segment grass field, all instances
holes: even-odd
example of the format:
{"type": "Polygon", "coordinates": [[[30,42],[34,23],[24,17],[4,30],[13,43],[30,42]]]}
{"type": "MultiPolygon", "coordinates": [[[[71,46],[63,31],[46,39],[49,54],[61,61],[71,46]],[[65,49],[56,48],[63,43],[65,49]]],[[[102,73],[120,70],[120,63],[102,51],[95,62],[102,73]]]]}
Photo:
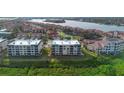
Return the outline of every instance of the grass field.
{"type": "Polygon", "coordinates": [[[11,76],[49,76],[47,75],[52,76],[123,76],[124,74],[124,52],[119,55],[115,56],[108,55],[110,56],[96,55],[95,53],[88,51],[83,52],[85,53],[84,56],[76,56],[78,57],[72,56],[65,56],[49,57],[45,56],[37,57],[12,57],[10,58],[6,56],[4,58],[2,65],[4,65],[7,67],[0,67],[0,75],[11,76]]]}
{"type": "Polygon", "coordinates": [[[42,56],[38,57],[4,57],[2,64],[3,65],[10,67],[33,67],[31,66],[38,67],[48,67],[48,63],[49,59],[47,56],[42,56]]]}

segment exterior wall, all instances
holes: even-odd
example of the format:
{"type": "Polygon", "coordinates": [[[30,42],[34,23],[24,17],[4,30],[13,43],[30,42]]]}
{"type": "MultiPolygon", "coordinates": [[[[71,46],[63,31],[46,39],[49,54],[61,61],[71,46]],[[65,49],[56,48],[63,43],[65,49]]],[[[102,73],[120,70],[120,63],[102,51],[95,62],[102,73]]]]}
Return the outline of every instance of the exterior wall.
{"type": "Polygon", "coordinates": [[[40,42],[38,46],[38,52],[42,54],[41,51],[41,50],[43,47],[43,42],[40,42]]]}
{"type": "Polygon", "coordinates": [[[81,55],[80,48],[81,50],[81,45],[52,45],[52,54],[55,55],[81,55]]]}

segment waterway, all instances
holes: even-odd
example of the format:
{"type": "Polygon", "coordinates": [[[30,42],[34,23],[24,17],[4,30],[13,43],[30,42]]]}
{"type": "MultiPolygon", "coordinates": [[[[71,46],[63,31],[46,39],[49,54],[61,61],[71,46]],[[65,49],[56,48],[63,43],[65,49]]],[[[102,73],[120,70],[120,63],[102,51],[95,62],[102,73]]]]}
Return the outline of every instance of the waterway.
{"type": "Polygon", "coordinates": [[[85,29],[94,29],[101,30],[106,32],[107,31],[124,31],[124,26],[110,25],[100,24],[96,23],[84,22],[69,20],[64,20],[67,22],[63,23],[55,23],[49,22],[45,22],[44,23],[45,19],[33,19],[29,21],[33,22],[37,22],[42,23],[52,24],[64,26],[77,27],[85,29]]]}

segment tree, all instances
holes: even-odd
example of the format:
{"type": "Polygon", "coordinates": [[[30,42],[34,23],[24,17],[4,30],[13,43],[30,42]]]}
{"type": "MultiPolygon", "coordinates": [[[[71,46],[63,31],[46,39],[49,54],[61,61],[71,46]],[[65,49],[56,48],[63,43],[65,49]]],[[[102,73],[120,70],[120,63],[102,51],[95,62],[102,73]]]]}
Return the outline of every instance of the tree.
{"type": "Polygon", "coordinates": [[[99,66],[97,70],[98,70],[98,75],[102,75],[105,76],[103,75],[111,76],[115,76],[116,74],[116,72],[114,68],[110,65],[103,65],[99,66]]]}
{"type": "Polygon", "coordinates": [[[32,34],[32,32],[30,32],[27,34],[28,38],[31,38],[32,34]]]}
{"type": "Polygon", "coordinates": [[[45,55],[50,55],[51,53],[51,48],[43,48],[42,50],[42,54],[45,55]]]}
{"type": "Polygon", "coordinates": [[[45,45],[48,41],[48,38],[49,40],[47,33],[44,37],[43,35],[43,41],[45,45]]]}
{"type": "Polygon", "coordinates": [[[80,40],[80,36],[73,36],[73,39],[80,40]]]}

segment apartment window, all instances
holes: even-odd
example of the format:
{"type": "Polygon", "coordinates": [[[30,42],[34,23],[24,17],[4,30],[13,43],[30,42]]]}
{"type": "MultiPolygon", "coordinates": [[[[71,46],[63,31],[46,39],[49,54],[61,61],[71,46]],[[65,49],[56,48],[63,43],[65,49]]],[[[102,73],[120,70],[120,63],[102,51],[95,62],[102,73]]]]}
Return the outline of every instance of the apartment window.
{"type": "Polygon", "coordinates": [[[76,48],[78,46],[73,46],[76,48]]]}

